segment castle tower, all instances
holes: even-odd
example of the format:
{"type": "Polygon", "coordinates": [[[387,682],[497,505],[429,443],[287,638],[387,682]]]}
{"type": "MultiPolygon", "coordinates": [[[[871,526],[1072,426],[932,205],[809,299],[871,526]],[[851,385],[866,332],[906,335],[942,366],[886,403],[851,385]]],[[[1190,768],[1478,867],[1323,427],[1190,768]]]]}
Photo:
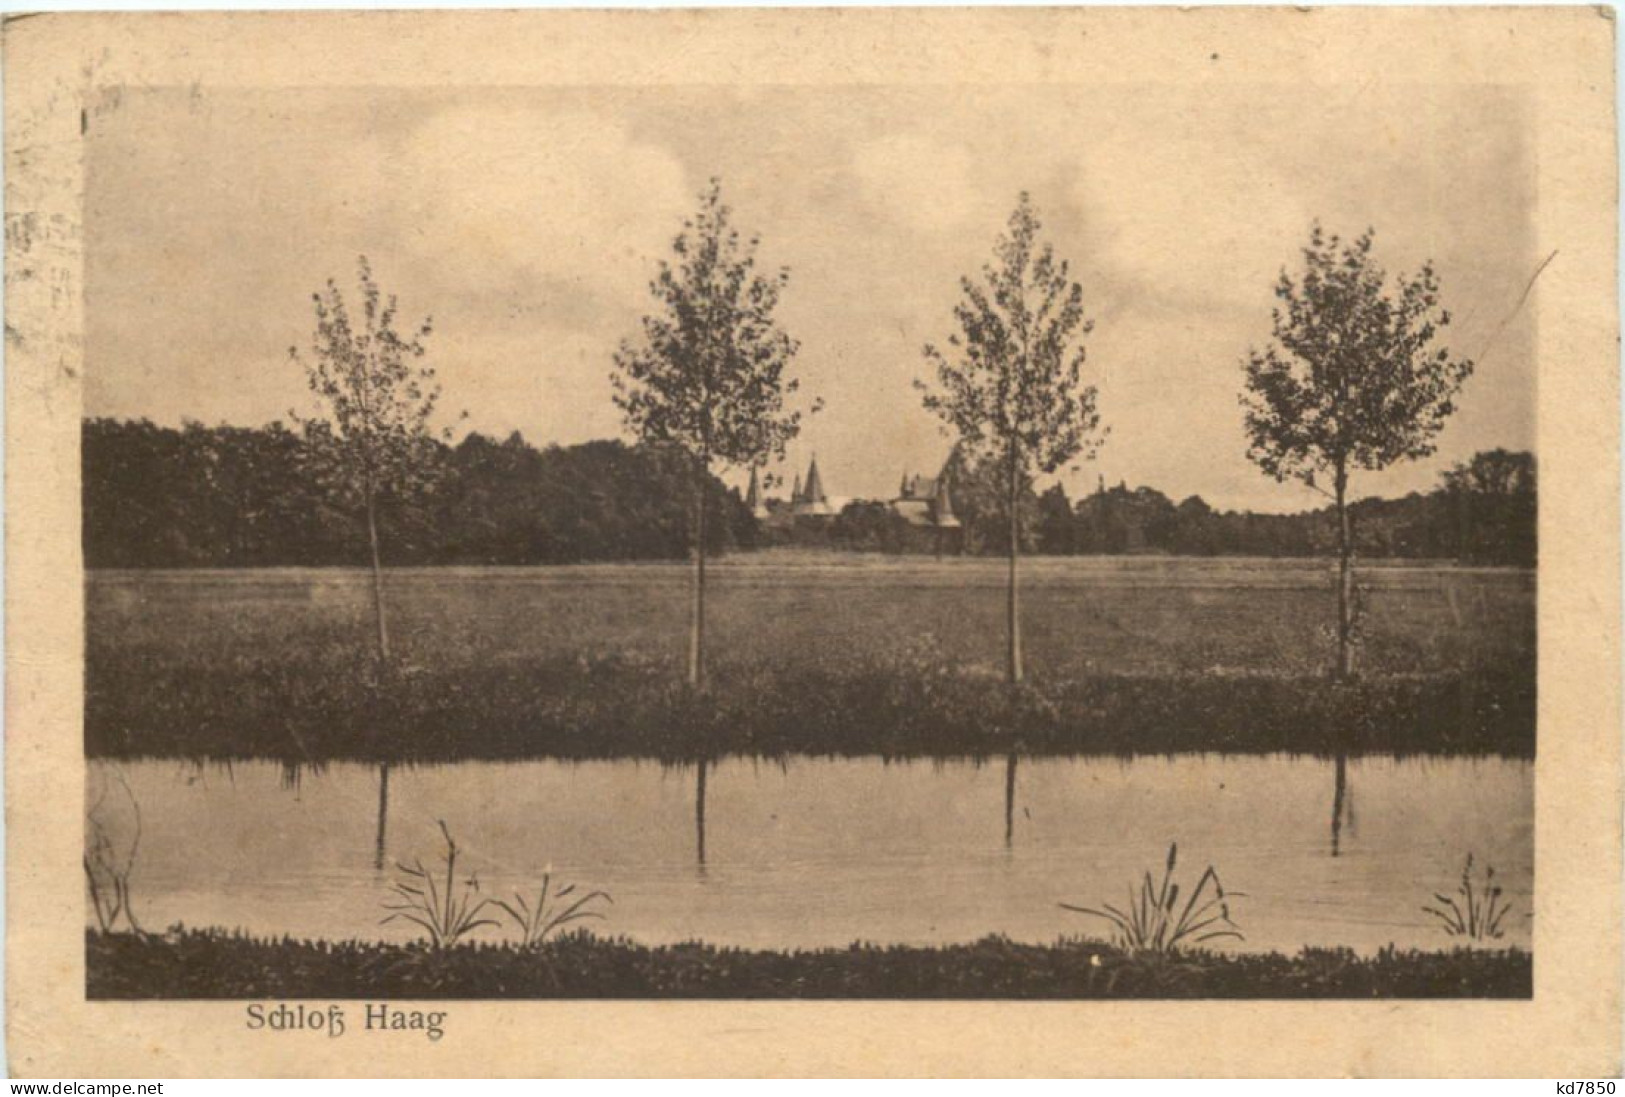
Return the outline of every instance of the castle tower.
{"type": "Polygon", "coordinates": [[[937,526],[947,528],[958,527],[960,523],[953,511],[948,482],[949,465],[945,463],[939,473],[935,483],[935,496],[933,502],[934,518],[937,526]]]}
{"type": "Polygon", "coordinates": [[[826,495],[815,455],[809,466],[805,480],[797,479],[797,487],[792,500],[793,512],[799,516],[828,517],[834,513],[826,495]]]}
{"type": "Polygon", "coordinates": [[[753,466],[750,472],[750,477],[745,500],[745,505],[755,519],[764,519],[769,517],[769,512],[762,497],[759,481],[757,468],[753,466]]]}
{"type": "Polygon", "coordinates": [[[793,506],[798,505],[803,501],[802,482],[799,473],[795,475],[790,501],[793,506]]]}
{"type": "Polygon", "coordinates": [[[827,500],[820,477],[815,454],[811,461],[804,488],[804,501],[810,505],[825,504],[827,500]]]}

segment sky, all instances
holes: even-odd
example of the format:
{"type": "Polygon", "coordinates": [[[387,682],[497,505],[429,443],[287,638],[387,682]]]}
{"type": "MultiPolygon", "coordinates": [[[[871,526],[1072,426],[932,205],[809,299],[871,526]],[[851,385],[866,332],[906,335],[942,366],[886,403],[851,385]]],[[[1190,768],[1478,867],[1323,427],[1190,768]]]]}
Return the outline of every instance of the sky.
{"type": "Polygon", "coordinates": [[[1515,88],[1355,86],[935,86],[264,90],[127,89],[91,123],[86,158],[86,415],[256,425],[314,409],[288,347],[309,345],[312,295],[331,276],[349,288],[361,253],[409,319],[433,315],[429,352],[461,431],[523,435],[535,445],[627,436],[611,399],[612,352],[652,303],[646,284],[709,177],[718,176],[740,227],[761,235],[761,262],[791,270],[779,318],[801,345],[792,373],[825,404],[792,447],[786,481],[814,455],[832,497],[890,497],[904,472],[935,472],[951,444],[912,384],[929,373],[921,347],[950,335],[960,276],[979,272],[1021,191],[1030,191],[1058,254],[1069,260],[1094,323],[1085,370],[1111,433],[1093,461],[1061,473],[1071,494],[1122,481],[1228,508],[1292,511],[1324,502],[1305,487],[1276,484],[1248,462],[1239,399],[1245,351],[1268,340],[1274,283],[1283,266],[1295,270],[1313,220],[1347,237],[1375,227],[1377,259],[1394,274],[1433,260],[1454,318],[1446,343],[1478,362],[1433,457],[1355,481],[1355,495],[1429,490],[1443,469],[1485,447],[1533,449],[1535,291],[1519,306],[1542,257],[1534,233],[1533,109],[1515,88]]]}

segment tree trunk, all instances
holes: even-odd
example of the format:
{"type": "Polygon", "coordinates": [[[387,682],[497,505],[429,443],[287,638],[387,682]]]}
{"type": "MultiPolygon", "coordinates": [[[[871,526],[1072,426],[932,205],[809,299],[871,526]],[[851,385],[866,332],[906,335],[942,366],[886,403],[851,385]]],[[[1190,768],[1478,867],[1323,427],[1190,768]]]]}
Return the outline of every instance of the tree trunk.
{"type": "Polygon", "coordinates": [[[1338,528],[1339,570],[1337,586],[1338,592],[1338,650],[1335,676],[1340,680],[1351,678],[1354,672],[1354,660],[1352,647],[1353,631],[1353,548],[1350,522],[1346,498],[1347,471],[1341,466],[1336,470],[1335,499],[1338,528]]]}
{"type": "Polygon", "coordinates": [[[243,543],[245,539],[241,532],[242,522],[240,503],[233,499],[228,522],[227,543],[227,559],[233,565],[241,565],[245,554],[243,543]]]}
{"type": "Polygon", "coordinates": [[[375,498],[370,491],[366,499],[366,514],[370,544],[375,612],[377,651],[380,662],[388,663],[390,655],[389,640],[386,618],[381,560],[377,528],[375,498]]]}
{"type": "Polygon", "coordinates": [[[706,864],[706,787],[708,759],[702,757],[698,762],[697,773],[695,818],[696,824],[696,845],[698,866],[703,870],[706,864]]]}
{"type": "Polygon", "coordinates": [[[1007,679],[1010,684],[1019,684],[1023,679],[1023,665],[1019,613],[1018,559],[1019,553],[1018,475],[1015,455],[1013,449],[1009,458],[1008,484],[1009,556],[1007,613],[1008,651],[1007,679]]]}
{"type": "Polygon", "coordinates": [[[688,670],[688,681],[691,687],[703,688],[705,675],[704,658],[706,565],[706,513],[705,492],[708,469],[705,463],[701,462],[698,469],[696,500],[695,566],[693,576],[692,614],[688,670]]]}
{"type": "Polygon", "coordinates": [[[374,870],[382,870],[385,864],[389,783],[389,764],[381,764],[380,768],[378,814],[374,858],[374,870]]]}
{"type": "Polygon", "coordinates": [[[1005,799],[1005,825],[1004,842],[1007,849],[1011,848],[1013,844],[1013,830],[1017,767],[1017,756],[1014,752],[1007,756],[1005,799]]]}
{"type": "Polygon", "coordinates": [[[1331,857],[1338,857],[1340,853],[1340,838],[1343,820],[1346,791],[1346,755],[1338,754],[1335,759],[1334,782],[1334,799],[1331,830],[1331,857]]]}

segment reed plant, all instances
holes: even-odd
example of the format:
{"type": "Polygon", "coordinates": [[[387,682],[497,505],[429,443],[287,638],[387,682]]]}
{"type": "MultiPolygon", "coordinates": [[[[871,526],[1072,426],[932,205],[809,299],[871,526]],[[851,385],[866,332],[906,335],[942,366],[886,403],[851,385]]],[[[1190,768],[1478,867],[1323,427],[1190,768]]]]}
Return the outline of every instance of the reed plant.
{"type": "Polygon", "coordinates": [[[540,945],[552,934],[575,922],[607,917],[601,910],[592,909],[592,905],[600,900],[613,905],[613,899],[607,892],[596,890],[571,898],[577,892],[574,884],[566,885],[551,893],[552,873],[546,872],[533,905],[520,892],[515,892],[513,903],[498,899],[493,901],[515,924],[520,934],[520,943],[524,948],[540,945]]]}
{"type": "Polygon", "coordinates": [[[1104,902],[1099,909],[1060,903],[1061,908],[1101,919],[1110,925],[1112,943],[1131,955],[1173,956],[1186,947],[1222,939],[1244,940],[1244,935],[1231,917],[1229,900],[1245,893],[1226,892],[1215,869],[1209,864],[1180,906],[1181,886],[1172,878],[1177,864],[1177,843],[1171,843],[1160,884],[1154,884],[1151,871],[1145,872],[1138,890],[1131,884],[1125,910],[1104,902]]]}
{"type": "Polygon", "coordinates": [[[494,904],[492,899],[479,896],[480,888],[476,873],[459,879],[457,872],[458,848],[445,822],[440,819],[439,827],[446,843],[443,880],[439,880],[417,860],[410,865],[397,862],[397,867],[404,877],[392,883],[393,898],[382,905],[392,913],[380,920],[380,925],[400,919],[422,927],[428,933],[431,946],[437,950],[454,946],[479,927],[500,925],[497,920],[483,913],[494,904]]]}
{"type": "Polygon", "coordinates": [[[101,792],[88,809],[86,823],[86,848],[82,859],[92,911],[98,925],[104,933],[116,931],[121,917],[129,931],[139,934],[144,932],[135,914],[131,883],[142,835],[142,823],[140,806],[125,777],[115,769],[111,773],[129,801],[133,823],[133,832],[124,855],[120,856],[102,812],[109,791],[104,778],[101,792]]]}
{"type": "Polygon", "coordinates": [[[1494,867],[1486,865],[1483,884],[1475,888],[1473,869],[1474,857],[1469,852],[1464,863],[1455,899],[1438,892],[1433,895],[1439,906],[1423,905],[1421,909],[1434,918],[1447,935],[1478,943],[1501,939],[1504,935],[1502,924],[1510,908],[1503,896],[1503,889],[1495,880],[1494,867]]]}

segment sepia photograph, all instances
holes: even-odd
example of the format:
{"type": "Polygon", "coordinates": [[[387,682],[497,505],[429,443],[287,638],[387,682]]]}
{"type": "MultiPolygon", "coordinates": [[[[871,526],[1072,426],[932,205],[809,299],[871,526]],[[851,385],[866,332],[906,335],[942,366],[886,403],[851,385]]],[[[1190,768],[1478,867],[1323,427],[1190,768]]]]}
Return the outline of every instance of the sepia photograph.
{"type": "MultiPolygon", "coordinates": [[[[454,1034],[456,1003],[523,1000],[1138,1001],[1503,999],[1532,1009],[1544,930],[1575,932],[1537,894],[1536,772],[1556,735],[1542,670],[1566,650],[1546,629],[1551,359],[1552,281],[1588,260],[1549,225],[1551,100],[1538,81],[1345,63],[1312,88],[1248,60],[1260,40],[1231,33],[1183,36],[1178,79],[1148,59],[1096,79],[1004,66],[961,81],[876,66],[829,80],[678,66],[637,79],[275,79],[275,72],[137,80],[93,55],[68,106],[77,175],[71,214],[23,211],[8,186],[8,351],[38,345],[10,316],[50,273],[16,261],[72,247],[74,398],[50,409],[71,447],[59,450],[81,687],[57,736],[82,759],[56,790],[83,837],[75,926],[85,1003],[231,1002],[232,1030],[376,1028],[434,1045],[454,1034]]],[[[1066,42],[1037,12],[948,40],[1043,56],[1066,42]]],[[[794,27],[833,64],[862,38],[829,11],[765,21],[778,51],[794,27]]],[[[752,16],[639,15],[651,57],[666,27],[721,34],[752,16]]],[[[1271,48],[1308,65],[1317,46],[1282,22],[1271,48]]],[[[1595,861],[1596,887],[1618,891],[1619,866],[1595,861]]]]}
{"type": "Polygon", "coordinates": [[[1529,995],[1536,478],[1528,304],[1543,259],[1532,245],[1526,104],[1506,91],[1370,93],[1344,103],[1005,87],[958,96],[881,89],[371,95],[128,91],[87,126],[85,493],[88,987],[92,996],[323,994],[662,996],[1529,995]],[[1135,191],[1131,216],[1116,216],[1112,191],[1135,191]]]}

